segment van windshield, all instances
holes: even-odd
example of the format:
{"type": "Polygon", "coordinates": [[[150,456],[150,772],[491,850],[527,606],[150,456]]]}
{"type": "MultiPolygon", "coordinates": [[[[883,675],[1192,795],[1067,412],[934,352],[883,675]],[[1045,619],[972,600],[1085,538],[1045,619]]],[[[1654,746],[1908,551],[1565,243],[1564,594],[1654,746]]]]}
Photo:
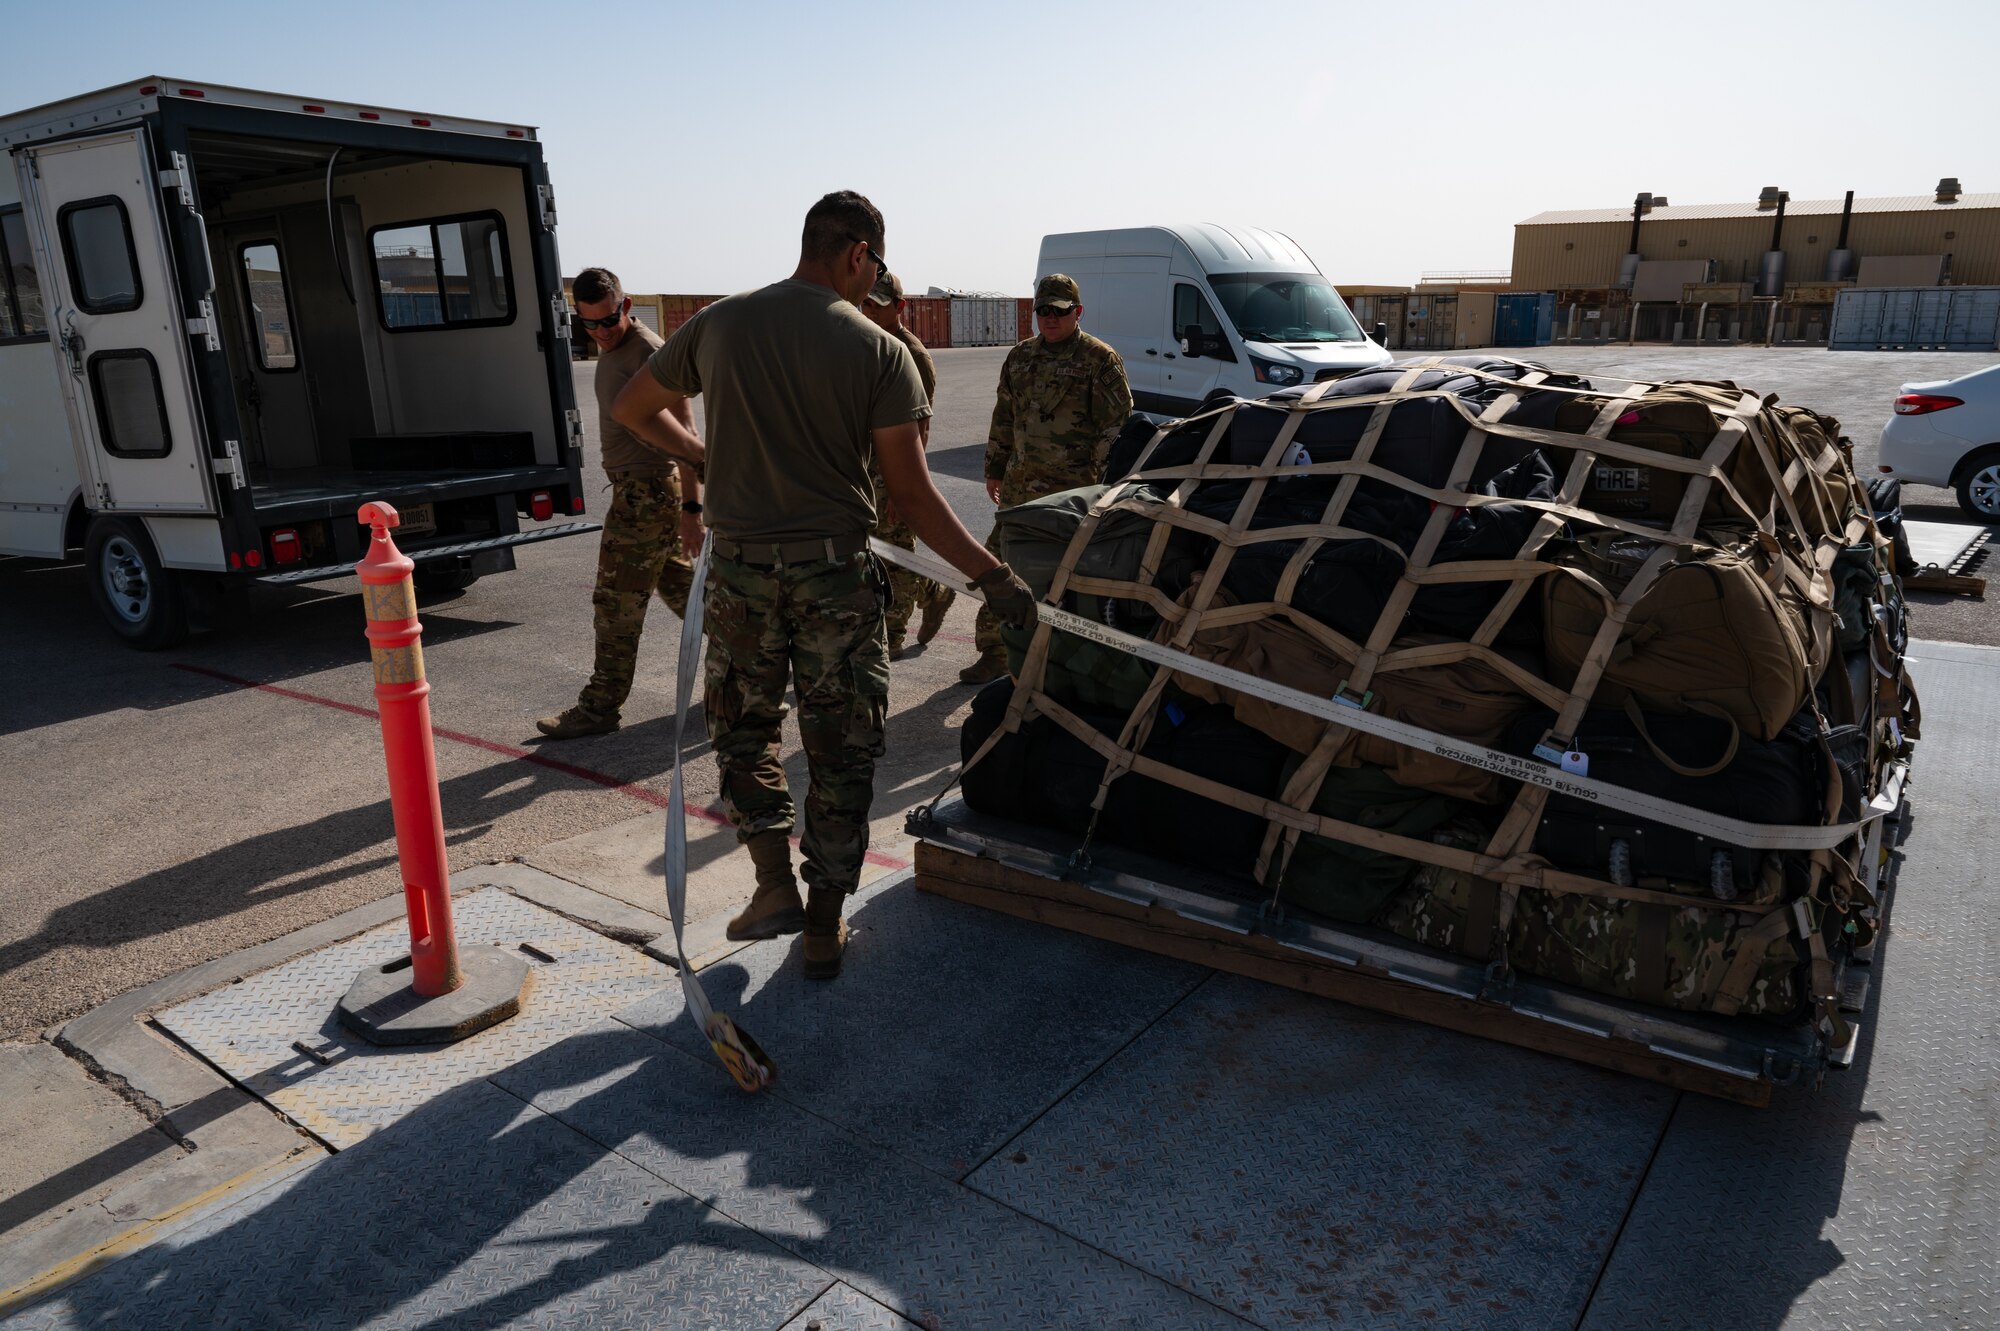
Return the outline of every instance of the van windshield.
{"type": "Polygon", "coordinates": [[[1209,282],[1229,319],[1245,340],[1275,343],[1316,342],[1360,342],[1364,335],[1340,296],[1322,277],[1280,273],[1210,274],[1209,282]]]}

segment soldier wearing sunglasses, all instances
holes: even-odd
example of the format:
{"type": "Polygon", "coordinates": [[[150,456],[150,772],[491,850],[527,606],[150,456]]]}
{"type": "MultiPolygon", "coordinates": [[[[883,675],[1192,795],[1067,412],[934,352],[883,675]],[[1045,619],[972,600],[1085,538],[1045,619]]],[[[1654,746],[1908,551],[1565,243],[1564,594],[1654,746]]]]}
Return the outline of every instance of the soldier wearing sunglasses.
{"type": "MultiPolygon", "coordinates": [[[[577,276],[572,291],[579,323],[599,349],[594,379],[603,465],[613,494],[601,535],[593,602],[594,672],[572,708],[536,721],[538,730],[556,740],[615,731],[633,682],[638,647],[650,598],[656,593],[679,615],[685,614],[692,573],[687,551],[700,548],[699,481],[685,454],[655,446],[619,422],[611,412],[614,400],[663,340],[629,314],[631,304],[614,272],[590,267],[577,276]]],[[[682,402],[680,418],[692,435],[692,411],[682,402]]]]}
{"type": "MultiPolygon", "coordinates": [[[[1065,274],[1049,274],[1037,283],[1035,313],[1039,335],[1017,343],[1003,364],[985,457],[986,492],[996,505],[1009,507],[1068,489],[1098,483],[1110,446],[1132,412],[1132,399],[1121,358],[1109,345],[1081,330],[1082,302],[1079,285],[1065,274]]],[[[1006,655],[997,621],[983,608],[977,618],[976,641],[981,656],[958,676],[963,684],[984,684],[1007,673],[1006,655]]],[[[997,527],[986,543],[998,558],[997,527]]]]}

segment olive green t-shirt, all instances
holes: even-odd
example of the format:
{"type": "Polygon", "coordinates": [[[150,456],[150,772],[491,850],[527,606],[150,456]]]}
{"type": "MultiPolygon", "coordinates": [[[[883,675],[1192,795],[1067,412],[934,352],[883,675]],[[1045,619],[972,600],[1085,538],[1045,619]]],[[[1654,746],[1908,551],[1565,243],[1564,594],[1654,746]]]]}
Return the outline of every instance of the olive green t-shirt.
{"type": "Polygon", "coordinates": [[[666,341],[647,363],[658,382],[672,392],[704,398],[706,458],[703,519],[714,531],[738,541],[789,541],[864,533],[875,521],[874,498],[868,476],[872,430],[917,422],[931,413],[916,365],[901,341],[879,328],[829,287],[789,278],[755,291],[730,296],[701,310],[666,341]]]}
{"type": "Polygon", "coordinates": [[[674,469],[672,457],[646,444],[613,418],[611,407],[617,396],[632,376],[662,344],[662,338],[634,318],[630,321],[627,334],[613,349],[600,352],[594,375],[594,391],[598,407],[602,462],[607,474],[663,474],[674,469]]]}

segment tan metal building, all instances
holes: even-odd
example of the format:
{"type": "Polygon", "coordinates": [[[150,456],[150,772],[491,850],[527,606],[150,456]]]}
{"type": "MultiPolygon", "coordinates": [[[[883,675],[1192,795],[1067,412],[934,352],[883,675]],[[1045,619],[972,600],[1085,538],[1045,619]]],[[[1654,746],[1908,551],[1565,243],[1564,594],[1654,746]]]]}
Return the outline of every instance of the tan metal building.
{"type": "MultiPolygon", "coordinates": [[[[1845,273],[1829,273],[1829,258],[1839,246],[1845,199],[1785,200],[1779,249],[1785,254],[1784,282],[1804,284],[1855,278],[1865,285],[2000,285],[2000,193],[1963,194],[1950,181],[1950,190],[1923,195],[1853,199],[1845,246],[1856,261],[1845,273]],[[1907,280],[1869,281],[1871,261],[1893,258],[1939,259],[1940,276],[1929,283],[1907,280]]],[[[1634,206],[1546,212],[1517,224],[1511,273],[1513,290],[1616,287],[1632,247],[1634,206]]],[[[1640,206],[1637,252],[1645,261],[1706,260],[1714,266],[1705,281],[1756,282],[1780,211],[1769,189],[1763,198],[1732,204],[1640,206]]],[[[1884,275],[1893,279],[1919,276],[1931,268],[1929,262],[1884,275]]]]}

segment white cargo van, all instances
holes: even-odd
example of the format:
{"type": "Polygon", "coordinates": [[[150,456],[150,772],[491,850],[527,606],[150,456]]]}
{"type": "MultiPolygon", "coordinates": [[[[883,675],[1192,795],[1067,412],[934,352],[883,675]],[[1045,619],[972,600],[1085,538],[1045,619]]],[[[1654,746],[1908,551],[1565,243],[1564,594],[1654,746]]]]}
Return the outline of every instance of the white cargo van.
{"type": "Polygon", "coordinates": [[[1387,363],[1391,354],[1363,333],[1342,297],[1299,247],[1282,234],[1258,228],[1193,224],[1054,234],[1043,238],[1036,276],[1062,271],[1078,281],[1085,309],[1083,327],[1112,345],[1123,358],[1138,410],[1170,416],[1186,415],[1217,388],[1248,398],[1387,363]]]}
{"type": "Polygon", "coordinates": [[[175,643],[250,580],[304,582],[348,574],[367,537],[355,514],[365,499],[388,499],[404,517],[397,543],[418,562],[419,584],[437,589],[513,567],[515,545],[597,529],[593,523],[545,521],[582,512],[581,422],[574,405],[552,190],[532,129],[153,77],[0,118],[0,328],[0,553],[61,559],[81,547],[93,596],[112,629],[140,648],[175,643]]]}

